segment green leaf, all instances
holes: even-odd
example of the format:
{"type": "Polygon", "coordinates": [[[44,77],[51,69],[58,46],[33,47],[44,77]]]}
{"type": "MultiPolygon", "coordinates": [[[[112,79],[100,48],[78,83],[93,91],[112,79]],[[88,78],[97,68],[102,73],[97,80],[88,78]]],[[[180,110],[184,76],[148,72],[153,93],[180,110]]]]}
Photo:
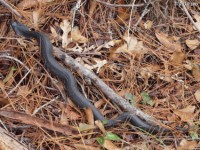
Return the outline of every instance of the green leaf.
{"type": "Polygon", "coordinates": [[[194,131],[190,131],[192,132],[189,132],[191,137],[192,137],[193,141],[194,140],[198,139],[198,133],[194,131]]]}
{"type": "Polygon", "coordinates": [[[5,79],[4,78],[3,83],[5,83],[9,81],[13,76],[14,72],[14,71],[18,70],[13,66],[12,66],[10,71],[7,75],[5,79]]]}
{"type": "Polygon", "coordinates": [[[102,121],[103,125],[104,125],[108,123],[108,120],[104,120],[102,121]]]}
{"type": "Polygon", "coordinates": [[[151,99],[148,93],[143,91],[141,94],[143,101],[142,102],[143,104],[147,104],[151,106],[155,105],[154,104],[154,103],[151,99]]]}
{"type": "Polygon", "coordinates": [[[117,135],[113,133],[109,132],[108,132],[104,138],[104,139],[109,140],[118,141],[122,139],[117,135]]]}
{"type": "Polygon", "coordinates": [[[132,105],[135,105],[134,95],[130,93],[126,93],[125,96],[126,99],[130,101],[132,105]]]}
{"type": "Polygon", "coordinates": [[[98,136],[97,141],[100,145],[103,145],[104,143],[104,138],[103,137],[99,137],[98,136]]]}

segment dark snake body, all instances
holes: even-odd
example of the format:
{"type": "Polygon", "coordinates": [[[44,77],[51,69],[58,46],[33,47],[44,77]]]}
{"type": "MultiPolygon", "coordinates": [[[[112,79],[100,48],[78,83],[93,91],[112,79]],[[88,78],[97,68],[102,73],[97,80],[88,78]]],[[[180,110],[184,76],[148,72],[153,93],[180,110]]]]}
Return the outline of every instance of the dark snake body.
{"type": "Polygon", "coordinates": [[[52,51],[52,45],[50,41],[47,36],[42,33],[38,32],[32,31],[26,26],[16,21],[12,22],[12,27],[16,34],[22,36],[26,38],[34,38],[39,43],[41,50],[41,54],[42,60],[46,69],[59,78],[59,80],[63,82],[64,84],[65,91],[66,91],[68,95],[75,104],[77,106],[81,109],[86,108],[91,108],[94,116],[96,120],[107,121],[107,125],[112,126],[117,125],[117,123],[121,122],[130,121],[132,125],[152,133],[157,133],[160,131],[168,131],[168,129],[161,129],[160,127],[156,126],[149,125],[149,124],[145,122],[135,115],[128,112],[123,113],[113,120],[107,120],[100,112],[90,101],[89,99],[85,98],[78,88],[75,79],[70,71],[59,64],[53,56],[52,51]]]}

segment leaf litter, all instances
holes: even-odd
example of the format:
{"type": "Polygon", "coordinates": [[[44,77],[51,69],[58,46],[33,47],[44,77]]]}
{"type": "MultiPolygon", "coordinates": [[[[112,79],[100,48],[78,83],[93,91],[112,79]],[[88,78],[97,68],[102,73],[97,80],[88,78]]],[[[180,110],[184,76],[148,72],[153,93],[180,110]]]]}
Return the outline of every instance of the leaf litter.
{"type": "MultiPolygon", "coordinates": [[[[13,60],[12,62],[3,59],[0,68],[1,97],[0,104],[3,108],[0,112],[2,122],[12,130],[21,139],[28,139],[28,145],[36,149],[75,149],[100,149],[103,147],[106,149],[139,149],[143,148],[152,149],[182,149],[186,148],[194,149],[198,149],[199,128],[199,115],[200,87],[199,54],[198,52],[200,44],[199,33],[187,19],[187,17],[180,7],[176,7],[175,2],[171,5],[166,1],[152,2],[151,11],[145,15],[139,23],[136,28],[133,27],[141,17],[145,6],[139,7],[131,13],[131,9],[126,7],[114,7],[95,1],[82,2],[74,17],[72,12],[77,4],[76,1],[43,1],[21,0],[17,3],[12,0],[9,2],[24,16],[23,23],[48,35],[52,43],[79,60],[83,65],[92,70],[113,89],[119,94],[126,98],[130,104],[142,109],[146,113],[162,121],[168,126],[175,130],[175,136],[168,135],[155,137],[146,134],[138,130],[131,130],[130,126],[126,122],[117,127],[105,128],[103,124],[96,122],[95,126],[87,123],[94,117],[90,116],[88,121],[84,112],[66,102],[66,98],[54,99],[63,91],[59,87],[55,78],[46,72],[40,60],[40,55],[39,48],[33,40],[30,41],[17,37],[17,41],[8,37],[16,37],[13,31],[6,30],[8,35],[0,42],[1,53],[8,53],[21,61],[33,71],[16,87],[20,79],[25,75],[26,71],[13,60]],[[187,133],[177,132],[176,126],[183,126],[187,124],[192,128],[187,133]],[[8,97],[8,92],[15,88],[15,91],[8,97]],[[174,16],[170,16],[161,8],[165,8],[170,15],[177,14],[174,16]],[[23,128],[23,132],[19,132],[18,126],[23,128]],[[165,2],[171,7],[165,7],[165,2]],[[31,127],[25,128],[26,123],[31,127]],[[15,65],[15,70],[11,69],[15,65]],[[40,108],[36,113],[33,112],[40,108]]],[[[85,95],[91,99],[95,105],[101,100],[101,104],[97,105],[99,110],[109,118],[114,118],[119,111],[114,105],[110,104],[109,100],[96,88],[92,85],[87,85],[81,76],[77,74],[73,71],[85,95]]],[[[187,6],[192,9],[192,17],[196,20],[195,24],[198,28],[200,24],[199,17],[198,8],[191,6],[187,6]]],[[[116,0],[116,5],[126,4],[128,1],[120,0],[116,0]]],[[[0,6],[1,10],[7,11],[5,7],[0,6]]],[[[6,20],[1,20],[0,25],[5,28],[2,24],[6,20]]],[[[142,1],[137,1],[138,5],[142,1]]]]}

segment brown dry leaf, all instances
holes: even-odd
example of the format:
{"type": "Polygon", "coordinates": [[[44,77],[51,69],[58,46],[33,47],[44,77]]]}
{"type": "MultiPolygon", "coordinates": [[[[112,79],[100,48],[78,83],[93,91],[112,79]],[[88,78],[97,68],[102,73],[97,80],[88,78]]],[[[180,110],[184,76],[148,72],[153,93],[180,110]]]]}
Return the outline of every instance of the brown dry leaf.
{"type": "Polygon", "coordinates": [[[171,63],[174,64],[179,65],[177,64],[182,64],[183,61],[185,57],[185,54],[182,52],[175,51],[171,57],[171,63]]]}
{"type": "Polygon", "coordinates": [[[107,133],[106,132],[106,131],[103,124],[100,120],[96,120],[95,123],[96,126],[100,129],[103,134],[107,133]]]}
{"type": "Polygon", "coordinates": [[[160,79],[161,79],[168,82],[172,82],[171,73],[169,69],[169,66],[168,62],[164,62],[164,68],[165,66],[164,72],[164,76],[161,76],[160,79]]]}
{"type": "MultiPolygon", "coordinates": [[[[200,31],[200,15],[196,14],[195,13],[194,18],[195,18],[197,22],[195,22],[195,24],[199,31],[200,31]]],[[[195,27],[195,29],[196,29],[196,28],[195,27]]]]}
{"type": "Polygon", "coordinates": [[[200,81],[200,70],[198,65],[197,64],[193,64],[192,67],[192,74],[194,78],[196,81],[200,81]]]}
{"type": "Polygon", "coordinates": [[[123,150],[112,143],[112,142],[108,140],[104,140],[103,147],[109,150],[123,150]]]}
{"type": "Polygon", "coordinates": [[[28,88],[30,87],[25,86],[21,86],[18,88],[17,95],[17,96],[21,96],[24,97],[28,96],[31,92],[32,91],[28,88]]]}
{"type": "Polygon", "coordinates": [[[150,65],[149,65],[146,67],[141,68],[140,73],[140,74],[145,80],[148,85],[148,80],[152,75],[153,73],[157,72],[160,68],[160,66],[155,64],[153,65],[154,64],[150,65]]]}
{"type": "Polygon", "coordinates": [[[152,25],[153,25],[153,21],[147,20],[144,24],[144,28],[147,29],[151,29],[152,25]]]}
{"type": "Polygon", "coordinates": [[[99,73],[100,69],[106,64],[107,64],[107,60],[94,59],[94,60],[96,63],[97,64],[90,66],[92,65],[89,65],[85,64],[84,66],[88,69],[90,70],[97,69],[97,72],[95,73],[99,73]]]}
{"type": "Polygon", "coordinates": [[[161,32],[159,33],[160,32],[156,32],[155,34],[157,38],[161,43],[162,44],[167,48],[170,50],[176,51],[177,52],[181,52],[182,50],[182,46],[178,43],[171,40],[169,39],[171,38],[167,37],[169,36],[161,32]]]}
{"type": "Polygon", "coordinates": [[[55,0],[24,0],[20,2],[17,6],[19,8],[20,8],[24,10],[24,9],[28,9],[34,7],[36,7],[40,2],[40,5],[46,5],[44,4],[52,2],[55,0]]]}
{"type": "Polygon", "coordinates": [[[96,10],[97,4],[97,2],[93,0],[90,0],[90,4],[89,17],[93,17],[91,16],[93,15],[95,10],[96,10]]]}
{"type": "Polygon", "coordinates": [[[91,124],[81,123],[79,123],[79,131],[83,132],[81,131],[87,131],[93,129],[95,129],[97,127],[91,124]]]}
{"type": "Polygon", "coordinates": [[[65,19],[65,20],[62,21],[60,25],[60,27],[63,31],[62,38],[62,46],[63,48],[67,48],[68,45],[71,41],[69,37],[68,38],[69,33],[71,30],[71,25],[69,21],[65,19]]]}
{"type": "Polygon", "coordinates": [[[200,41],[196,39],[192,40],[186,40],[185,42],[188,47],[192,50],[196,49],[200,44],[200,41]]]}
{"type": "Polygon", "coordinates": [[[124,12],[122,13],[120,13],[118,14],[116,22],[121,25],[122,23],[123,25],[125,21],[130,18],[130,13],[124,12]]]}
{"type": "Polygon", "coordinates": [[[78,27],[74,27],[72,31],[71,32],[71,37],[73,41],[80,43],[86,43],[88,40],[86,37],[82,36],[80,31],[78,27]]]}
{"type": "Polygon", "coordinates": [[[39,24],[39,22],[41,15],[42,14],[44,10],[43,9],[39,9],[35,11],[33,11],[33,21],[34,27],[38,28],[39,24]]]}
{"type": "Polygon", "coordinates": [[[196,141],[187,141],[186,139],[182,139],[179,146],[178,146],[177,150],[193,150],[198,146],[196,141]]]}
{"type": "MultiPolygon", "coordinates": [[[[0,80],[0,89],[5,97],[7,97],[7,93],[5,89],[5,83],[4,85],[3,81],[0,80]]],[[[3,106],[9,103],[9,102],[8,98],[1,97],[0,100],[0,105],[3,106]]]]}
{"type": "MultiPolygon", "coordinates": [[[[116,9],[117,15],[117,19],[115,20],[119,25],[120,23],[120,25],[125,23],[127,19],[131,18],[130,17],[130,13],[129,10],[124,7],[119,7],[117,8],[116,9]]],[[[125,4],[125,1],[123,0],[117,0],[116,3],[119,4],[125,4]]]]}
{"type": "Polygon", "coordinates": [[[196,94],[194,94],[197,101],[200,102],[200,89],[199,89],[194,93],[196,94]]]}
{"type": "Polygon", "coordinates": [[[78,150],[100,150],[100,147],[96,147],[90,146],[83,144],[74,144],[74,147],[78,150]]]}
{"type": "Polygon", "coordinates": [[[195,115],[194,114],[195,108],[197,107],[193,106],[190,105],[186,107],[186,108],[178,110],[174,110],[174,113],[182,119],[180,120],[187,122],[191,125],[193,124],[193,120],[195,115]]]}
{"type": "Polygon", "coordinates": [[[24,0],[20,2],[17,6],[19,8],[24,9],[28,9],[34,7],[38,5],[38,1],[36,0],[24,0]]]}
{"type": "Polygon", "coordinates": [[[56,31],[54,27],[50,26],[50,30],[52,34],[51,34],[53,38],[54,40],[54,38],[57,39],[59,38],[59,35],[56,31]]]}
{"type": "Polygon", "coordinates": [[[71,120],[76,120],[80,119],[80,115],[74,111],[73,110],[68,104],[67,106],[62,108],[62,113],[60,123],[64,124],[68,124],[68,119],[71,120]]]}
{"type": "Polygon", "coordinates": [[[131,53],[141,55],[141,56],[145,54],[146,52],[147,54],[147,48],[145,47],[144,46],[142,41],[138,41],[136,37],[132,35],[128,36],[126,33],[123,37],[123,39],[127,42],[125,43],[121,46],[118,49],[117,47],[116,53],[123,52],[131,53]]]}
{"type": "Polygon", "coordinates": [[[91,108],[86,108],[84,109],[87,119],[87,120],[90,125],[94,125],[94,116],[91,108]]]}

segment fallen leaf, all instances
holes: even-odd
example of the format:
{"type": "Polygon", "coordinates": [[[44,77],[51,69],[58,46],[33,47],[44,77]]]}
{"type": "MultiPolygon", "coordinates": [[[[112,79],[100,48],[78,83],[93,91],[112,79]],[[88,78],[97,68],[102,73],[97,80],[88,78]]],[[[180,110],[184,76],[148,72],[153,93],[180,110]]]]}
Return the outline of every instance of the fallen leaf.
{"type": "Polygon", "coordinates": [[[34,27],[38,28],[39,22],[41,15],[43,12],[43,10],[41,9],[37,9],[39,10],[33,11],[33,21],[34,27]]]}
{"type": "Polygon", "coordinates": [[[194,94],[197,101],[200,102],[200,89],[199,89],[194,93],[196,94],[194,94]]]}
{"type": "Polygon", "coordinates": [[[160,42],[162,44],[167,48],[170,50],[178,52],[182,52],[182,48],[183,49],[181,45],[180,44],[180,43],[174,41],[169,38],[168,35],[161,32],[159,33],[160,32],[156,32],[155,34],[157,38],[160,42]]]}
{"type": "Polygon", "coordinates": [[[125,98],[131,102],[131,106],[132,104],[134,106],[136,103],[134,96],[132,93],[126,93],[125,96],[125,98]]]}
{"type": "MultiPolygon", "coordinates": [[[[100,147],[96,147],[95,145],[95,147],[84,144],[73,144],[74,147],[78,150],[100,150],[100,147]]],[[[68,150],[67,148],[66,150],[68,150]]]]}
{"type": "Polygon", "coordinates": [[[63,105],[62,112],[62,113],[60,121],[62,124],[68,124],[68,120],[76,120],[80,119],[80,115],[74,111],[73,110],[68,104],[65,108],[63,105]]]}
{"type": "Polygon", "coordinates": [[[21,86],[18,88],[17,95],[18,96],[27,97],[31,92],[31,90],[26,86],[21,86]]]}
{"type": "Polygon", "coordinates": [[[95,126],[90,124],[80,123],[79,125],[79,129],[82,133],[82,131],[86,131],[97,128],[95,126]]]}
{"type": "MultiPolygon", "coordinates": [[[[129,10],[124,7],[118,7],[117,9],[116,7],[117,17],[115,21],[116,23],[120,25],[125,23],[128,18],[129,20],[130,16],[129,10]]],[[[124,3],[126,2],[124,0],[119,2],[119,0],[115,3],[125,4],[124,3]]]]}
{"type": "Polygon", "coordinates": [[[197,142],[195,141],[187,141],[186,139],[182,139],[179,146],[178,146],[177,150],[194,150],[197,145],[197,142]]]}
{"type": "Polygon", "coordinates": [[[193,16],[196,20],[195,25],[196,25],[195,30],[197,26],[198,31],[200,31],[200,15],[196,14],[193,16]]]}
{"type": "Polygon", "coordinates": [[[88,1],[90,2],[90,6],[89,9],[90,7],[89,12],[89,17],[93,17],[91,16],[93,15],[95,10],[96,10],[97,4],[97,2],[93,0],[88,1]]]}
{"type": "Polygon", "coordinates": [[[144,46],[142,41],[138,41],[136,37],[132,35],[125,34],[123,37],[123,38],[125,41],[125,43],[123,45],[116,49],[116,53],[125,52],[135,54],[141,55],[141,56],[145,54],[146,52],[147,54],[147,48],[145,47],[144,46]]]}
{"type": "Polygon", "coordinates": [[[146,92],[142,92],[141,94],[142,98],[142,102],[143,104],[147,104],[151,106],[155,105],[154,104],[154,103],[151,99],[148,93],[146,92]]]}
{"type": "Polygon", "coordinates": [[[24,9],[22,10],[34,7],[38,5],[38,1],[36,0],[24,0],[20,2],[17,6],[19,8],[24,9]]]}
{"type": "Polygon", "coordinates": [[[178,110],[174,110],[174,113],[182,119],[180,120],[187,122],[191,125],[193,124],[193,120],[195,115],[194,114],[195,108],[197,107],[193,106],[190,105],[186,107],[186,108],[178,110]]]}
{"type": "Polygon", "coordinates": [[[50,30],[52,34],[51,34],[54,40],[55,39],[59,39],[59,34],[57,33],[55,28],[51,26],[50,25],[50,30]]]}
{"type": "Polygon", "coordinates": [[[15,67],[11,67],[11,68],[5,79],[4,78],[3,83],[5,83],[12,79],[13,77],[14,71],[16,71],[16,68],[15,67]]]}
{"type": "Polygon", "coordinates": [[[186,40],[185,42],[188,47],[192,50],[196,49],[200,44],[200,41],[196,39],[192,40],[186,40]]]}
{"type": "Polygon", "coordinates": [[[44,4],[52,2],[55,0],[24,0],[20,2],[17,6],[19,8],[20,8],[24,10],[24,9],[28,9],[34,7],[36,7],[40,2],[40,5],[46,5],[44,4]]]}
{"type": "Polygon", "coordinates": [[[171,57],[171,63],[174,64],[179,65],[177,64],[182,64],[183,61],[185,57],[185,54],[183,52],[179,52],[175,51],[171,57]]]}
{"type": "Polygon", "coordinates": [[[165,81],[170,82],[172,82],[171,73],[169,69],[169,63],[165,61],[164,64],[164,76],[163,77],[161,76],[160,78],[165,81]]]}
{"type": "Polygon", "coordinates": [[[107,132],[104,138],[105,140],[118,141],[122,140],[119,136],[111,132],[107,132]]]}
{"type": "Polygon", "coordinates": [[[148,80],[151,76],[152,78],[152,75],[160,69],[160,66],[155,64],[151,64],[145,67],[141,68],[140,73],[140,74],[142,77],[142,79],[143,77],[145,81],[145,85],[148,85],[148,80]]]}
{"type": "Polygon", "coordinates": [[[63,48],[67,48],[68,45],[71,41],[69,37],[68,38],[69,33],[71,30],[71,25],[69,21],[65,19],[65,20],[62,21],[60,25],[60,27],[63,31],[62,38],[62,46],[63,48]]]}
{"type": "Polygon", "coordinates": [[[82,36],[80,31],[78,27],[74,27],[72,31],[71,32],[71,37],[73,41],[80,43],[86,43],[88,40],[86,37],[82,36]]]}
{"type": "Polygon", "coordinates": [[[94,59],[96,63],[95,65],[90,65],[92,66],[85,64],[84,66],[88,69],[90,70],[97,69],[97,72],[95,73],[99,73],[100,69],[106,64],[107,64],[107,60],[104,60],[94,59]]]}
{"type": "Polygon", "coordinates": [[[200,81],[200,70],[198,65],[196,64],[192,64],[192,74],[194,78],[196,81],[200,81]]]}
{"type": "Polygon", "coordinates": [[[144,24],[144,28],[147,29],[151,29],[152,25],[153,25],[153,21],[147,20],[144,24]]]}
{"type": "Polygon", "coordinates": [[[84,109],[88,123],[91,125],[94,125],[94,116],[91,108],[84,108],[84,109]]]}
{"type": "Polygon", "coordinates": [[[112,143],[112,142],[108,140],[104,140],[103,147],[109,150],[123,150],[112,143]]]}

